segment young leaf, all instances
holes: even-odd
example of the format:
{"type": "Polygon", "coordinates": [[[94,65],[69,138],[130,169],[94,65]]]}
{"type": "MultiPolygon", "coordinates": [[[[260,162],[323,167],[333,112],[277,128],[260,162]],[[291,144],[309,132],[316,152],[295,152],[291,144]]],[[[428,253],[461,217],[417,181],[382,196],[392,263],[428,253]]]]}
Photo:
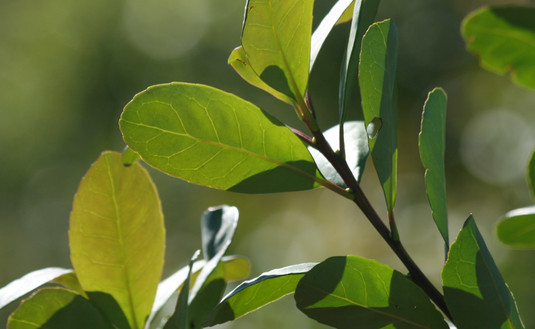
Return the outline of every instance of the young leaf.
{"type": "MultiPolygon", "coordinates": [[[[120,153],[104,152],[92,166],[81,182],[75,197],[71,217],[69,234],[71,259],[81,285],[95,304],[112,319],[119,314],[118,307],[122,310],[132,329],[142,328],[150,312],[162,270],[165,234],[160,202],[156,189],[147,172],[137,162],[128,167],[124,167],[120,153]]],[[[117,319],[112,321],[119,322],[123,320],[117,319]]]]}
{"type": "Polygon", "coordinates": [[[125,141],[133,149],[150,165],[171,175],[194,183],[225,190],[247,193],[261,193],[304,190],[319,186],[317,182],[321,176],[304,144],[286,127],[274,118],[254,105],[233,95],[208,86],[180,83],[152,86],[136,96],[125,108],[120,120],[120,127],[125,141]]]}
{"type": "Polygon", "coordinates": [[[288,96],[276,90],[264,82],[256,73],[248,61],[247,56],[244,51],[242,45],[233,50],[229,57],[228,62],[241,77],[246,81],[252,85],[269,93],[281,100],[291,105],[295,102],[288,96]]]}
{"type": "Polygon", "coordinates": [[[280,92],[295,100],[298,104],[302,105],[308,82],[313,3],[313,0],[247,0],[246,13],[241,39],[243,48],[252,67],[259,77],[268,85],[280,92]]]}
{"type": "Polygon", "coordinates": [[[497,229],[497,235],[501,242],[516,248],[522,248],[535,249],[535,206],[525,208],[517,209],[509,212],[505,215],[505,219],[498,224],[497,229]]]}
{"type": "Polygon", "coordinates": [[[527,174],[528,178],[528,182],[533,200],[535,200],[535,152],[533,152],[528,165],[528,169],[527,174]]]}
{"type": "MultiPolygon", "coordinates": [[[[347,9],[354,3],[354,0],[338,0],[332,7],[328,14],[322,20],[312,35],[311,40],[310,71],[312,71],[313,66],[321,48],[332,29],[339,21],[344,13],[346,13],[347,9]]],[[[351,19],[352,15],[348,18],[351,19]]]]}
{"type": "Polygon", "coordinates": [[[509,289],[505,283],[476,226],[474,219],[471,215],[465,223],[455,242],[451,246],[448,259],[442,272],[442,277],[444,288],[444,297],[449,310],[455,321],[455,325],[460,329],[469,328],[524,328],[517,310],[515,301],[509,289]]]}
{"type": "Polygon", "coordinates": [[[298,282],[308,270],[309,271],[316,263],[304,263],[273,270],[266,272],[251,280],[245,281],[224,297],[220,304],[214,310],[205,322],[204,326],[211,326],[234,320],[244,315],[294,292],[298,282]]]}
{"type": "Polygon", "coordinates": [[[14,313],[9,317],[7,327],[9,329],[37,329],[41,328],[70,329],[74,328],[81,329],[114,329],[113,325],[106,319],[102,315],[87,299],[71,291],[61,288],[45,288],[40,290],[32,296],[24,301],[14,313]]]}
{"type": "MultiPolygon", "coordinates": [[[[344,137],[346,143],[345,154],[345,158],[356,179],[360,182],[369,153],[367,133],[363,121],[351,121],[345,122],[344,137]]],[[[343,188],[347,187],[343,180],[325,157],[320,152],[309,146],[309,151],[313,157],[320,171],[325,178],[343,188]]],[[[324,132],[325,137],[334,150],[339,149],[339,126],[337,125],[324,132]]]]}
{"type": "Polygon", "coordinates": [[[50,267],[30,272],[18,279],[11,282],[0,289],[0,309],[44,284],[53,280],[66,273],[72,272],[72,269],[67,269],[55,267],[50,267]]]}
{"type": "Polygon", "coordinates": [[[512,80],[521,85],[535,89],[535,19],[535,8],[514,6],[505,6],[503,7],[484,7],[472,13],[466,17],[462,24],[462,34],[467,44],[468,50],[480,56],[481,67],[499,74],[511,73],[512,80]]]}
{"type": "Polygon", "coordinates": [[[445,174],[444,159],[446,136],[445,132],[446,124],[446,110],[447,96],[443,89],[439,88],[435,88],[430,92],[424,105],[424,109],[422,114],[421,129],[419,136],[419,147],[421,160],[425,169],[425,176],[426,190],[434,221],[445,242],[447,251],[449,244],[448,223],[447,212],[445,174]]]}
{"type": "Polygon", "coordinates": [[[394,92],[395,86],[395,77],[397,61],[397,29],[395,23],[388,20],[370,25],[362,41],[359,70],[359,80],[361,92],[362,105],[366,126],[368,130],[370,151],[375,165],[378,176],[384,192],[388,210],[393,211],[396,197],[397,181],[397,112],[394,92]],[[372,125],[377,132],[372,134],[372,125]]]}
{"type": "Polygon", "coordinates": [[[300,281],[295,292],[295,298],[298,308],[308,316],[320,322],[336,328],[344,329],[356,328],[357,323],[366,324],[366,328],[420,328],[447,329],[448,327],[443,318],[422,290],[414,283],[402,274],[383,264],[356,256],[332,257],[319,264],[309,271],[300,281]]]}
{"type": "Polygon", "coordinates": [[[340,140],[341,150],[345,149],[343,138],[344,134],[344,123],[346,119],[351,96],[351,92],[357,79],[359,58],[362,38],[368,28],[374,21],[380,0],[355,0],[351,27],[346,52],[344,55],[344,60],[341,67],[341,72],[339,86],[339,106],[340,140]]]}

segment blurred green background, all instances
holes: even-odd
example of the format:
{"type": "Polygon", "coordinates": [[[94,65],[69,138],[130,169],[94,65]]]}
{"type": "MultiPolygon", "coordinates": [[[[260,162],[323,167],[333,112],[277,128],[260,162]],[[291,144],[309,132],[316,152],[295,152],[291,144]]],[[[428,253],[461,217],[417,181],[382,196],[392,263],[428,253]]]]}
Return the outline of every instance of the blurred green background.
{"type": "MultiPolygon", "coordinates": [[[[227,56],[239,42],[244,1],[228,0],[130,0],[77,2],[64,0],[1,0],[0,5],[0,197],[0,287],[32,270],[50,266],[70,267],[67,232],[72,199],[81,178],[103,149],[122,150],[124,146],[117,124],[123,106],[138,92],[153,84],[181,81],[209,84],[253,101],[285,122],[300,127],[291,108],[243,82],[227,64],[227,56]]],[[[428,92],[435,86],[443,86],[449,96],[447,130],[447,185],[451,236],[455,236],[466,217],[472,212],[516,299],[527,328],[535,328],[535,289],[532,283],[535,270],[535,252],[511,250],[497,242],[494,229],[501,216],[510,209],[531,205],[525,174],[527,160],[535,146],[535,93],[512,84],[508,78],[494,75],[480,68],[476,58],[466,52],[459,31],[462,17],[482,5],[511,3],[530,4],[534,1],[418,0],[382,0],[378,19],[392,17],[398,25],[400,42],[398,72],[399,94],[399,180],[396,216],[402,239],[416,260],[438,286],[443,258],[441,239],[432,221],[424,190],[423,170],[419,160],[417,141],[422,106],[428,92]]],[[[252,276],[273,268],[303,262],[320,261],[332,255],[356,254],[377,260],[404,271],[397,259],[353,205],[327,190],[269,195],[241,195],[194,186],[150,169],[160,193],[166,218],[167,240],[165,276],[184,265],[194,250],[200,247],[200,215],[210,205],[233,204],[240,209],[241,219],[231,252],[248,257],[252,263],[252,276]]],[[[337,95],[339,68],[349,25],[337,26],[324,46],[311,77],[310,90],[322,127],[326,129],[337,123],[337,95]]],[[[222,328],[322,328],[292,307],[293,299],[289,297],[222,328]]],[[[384,214],[382,193],[370,161],[363,178],[363,187],[380,213],[384,214]]],[[[315,25],[319,22],[335,0],[317,0],[315,6],[315,25]]],[[[0,312],[0,323],[4,323],[16,304],[0,312]]],[[[353,119],[362,118],[357,110],[359,99],[355,94],[353,119]]]]}

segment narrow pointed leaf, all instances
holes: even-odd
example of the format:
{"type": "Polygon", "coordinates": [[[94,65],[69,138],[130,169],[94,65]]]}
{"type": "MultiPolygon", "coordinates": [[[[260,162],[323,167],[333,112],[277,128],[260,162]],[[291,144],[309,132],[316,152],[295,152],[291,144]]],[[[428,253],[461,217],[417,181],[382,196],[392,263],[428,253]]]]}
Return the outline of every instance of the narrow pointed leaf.
{"type": "Polygon", "coordinates": [[[517,309],[513,296],[505,282],[488,250],[472,216],[470,216],[465,223],[456,240],[451,246],[448,259],[442,273],[442,279],[444,287],[444,295],[447,306],[455,321],[455,325],[460,329],[483,328],[524,328],[517,309]]]}
{"type": "Polygon", "coordinates": [[[336,24],[342,24],[348,22],[352,20],[355,1],[351,1],[353,2],[351,3],[340,17],[336,24]]]}
{"type": "Polygon", "coordinates": [[[447,329],[448,327],[443,318],[425,294],[417,285],[400,273],[387,266],[374,261],[355,256],[332,257],[319,264],[309,271],[300,281],[295,292],[295,299],[298,308],[308,316],[320,322],[339,329],[350,328],[356,328],[357,323],[365,323],[367,328],[414,328],[447,329]]]}
{"type": "MultiPolygon", "coordinates": [[[[346,119],[351,98],[351,91],[353,90],[358,74],[359,59],[362,39],[369,26],[374,22],[380,0],[355,0],[351,26],[348,42],[344,56],[344,60],[342,63],[339,87],[339,112],[340,136],[344,136],[343,124],[346,119]]],[[[343,140],[340,145],[344,145],[343,140]]],[[[340,148],[344,149],[345,147],[340,148]]]]}
{"type": "Polygon", "coordinates": [[[11,282],[0,289],[0,309],[44,284],[49,282],[66,273],[72,272],[72,270],[58,267],[49,267],[28,273],[20,278],[11,282]]]}
{"type": "MultiPolygon", "coordinates": [[[[318,26],[312,35],[311,42],[310,69],[312,71],[313,66],[321,48],[323,45],[327,37],[335,25],[340,22],[341,16],[349,10],[347,10],[354,2],[354,0],[338,0],[332,7],[328,13],[323,19],[318,26]]],[[[348,20],[350,20],[352,16],[350,13],[348,20]]]]}
{"type": "Polygon", "coordinates": [[[152,86],[136,96],[125,108],[120,120],[120,127],[125,141],[134,150],[150,165],[171,175],[198,184],[225,190],[247,193],[261,193],[304,190],[319,186],[317,182],[321,176],[304,144],[286,127],[274,118],[254,105],[235,96],[208,86],[180,83],[152,86]]]}
{"type": "Polygon", "coordinates": [[[535,201],[535,152],[533,152],[528,165],[528,169],[527,174],[528,178],[528,182],[533,200],[535,201]]]}
{"type": "MultiPolygon", "coordinates": [[[[345,122],[344,137],[346,143],[345,154],[345,158],[356,179],[360,182],[366,163],[369,153],[367,133],[363,121],[351,121],[345,122]]],[[[309,150],[313,157],[320,171],[325,178],[341,187],[346,188],[346,184],[329,162],[320,152],[309,146],[309,150]]],[[[334,151],[339,149],[339,126],[337,125],[324,132],[325,137],[334,151]]]]}
{"type": "Polygon", "coordinates": [[[535,89],[535,19],[535,7],[504,6],[502,7],[484,7],[474,12],[465,18],[462,25],[462,34],[467,44],[468,50],[480,57],[481,66],[490,71],[500,74],[510,73],[512,80],[523,86],[535,89]]]}
{"type": "Polygon", "coordinates": [[[395,77],[397,62],[397,52],[398,42],[396,24],[388,20],[370,25],[362,41],[359,70],[359,80],[361,92],[362,105],[366,126],[368,130],[370,150],[378,176],[384,192],[388,210],[392,211],[396,200],[397,180],[397,113],[395,97],[395,77]]]}
{"type": "MultiPolygon", "coordinates": [[[[150,312],[162,270],[165,238],[162,212],[158,194],[146,170],[137,163],[124,167],[120,153],[104,152],[92,166],[82,180],[75,196],[71,218],[69,234],[71,259],[81,285],[95,304],[112,319],[119,314],[118,309],[122,310],[131,328],[142,328],[150,312]]],[[[122,318],[113,320],[121,323],[122,318]]]]}
{"type": "Polygon", "coordinates": [[[44,288],[23,302],[15,312],[9,317],[7,327],[9,329],[70,329],[74,328],[81,329],[112,329],[114,328],[110,322],[104,318],[100,312],[85,298],[71,291],[61,288],[44,288]]]}
{"type": "Polygon", "coordinates": [[[530,249],[535,249],[535,206],[525,208],[517,209],[509,212],[505,215],[505,219],[498,224],[497,229],[497,234],[500,241],[515,248],[530,249]]]}
{"type": "Polygon", "coordinates": [[[267,84],[278,91],[286,95],[300,104],[304,98],[308,82],[311,34],[312,30],[312,20],[313,0],[248,0],[246,8],[246,15],[242,32],[242,45],[249,62],[259,77],[267,84]]]}
{"type": "Polygon", "coordinates": [[[244,51],[242,45],[233,50],[229,57],[228,62],[241,77],[246,81],[252,85],[269,93],[281,100],[289,104],[294,104],[294,101],[290,97],[283,93],[278,91],[267,84],[259,77],[252,67],[248,61],[247,56],[244,51]]]}
{"type": "Polygon", "coordinates": [[[308,270],[309,271],[316,263],[304,263],[273,270],[266,272],[255,278],[244,282],[224,297],[220,303],[204,324],[206,326],[211,326],[233,320],[253,311],[294,292],[298,282],[308,270]]]}
{"type": "Polygon", "coordinates": [[[432,215],[436,225],[444,240],[447,248],[449,244],[448,223],[446,197],[445,173],[444,160],[446,137],[446,124],[447,96],[443,89],[439,88],[435,88],[430,92],[424,105],[424,109],[422,114],[421,129],[419,136],[419,148],[421,160],[425,170],[425,181],[428,200],[432,211],[432,215]]]}

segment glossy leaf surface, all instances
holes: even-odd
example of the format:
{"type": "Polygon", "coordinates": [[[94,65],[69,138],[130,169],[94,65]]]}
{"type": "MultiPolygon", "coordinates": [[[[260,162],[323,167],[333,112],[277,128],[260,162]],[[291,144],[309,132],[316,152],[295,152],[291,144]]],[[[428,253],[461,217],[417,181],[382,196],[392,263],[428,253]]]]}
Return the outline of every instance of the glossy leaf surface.
{"type": "Polygon", "coordinates": [[[88,300],[73,292],[62,288],[44,288],[23,302],[19,307],[9,318],[7,327],[10,329],[70,329],[74,328],[81,329],[112,329],[114,328],[88,300]]]}
{"type": "Polygon", "coordinates": [[[470,216],[465,223],[455,242],[451,246],[448,259],[442,273],[445,301],[458,329],[485,328],[524,328],[519,316],[515,301],[486,246],[472,216],[470,216]]]}
{"type": "Polygon", "coordinates": [[[60,276],[67,273],[72,272],[72,270],[58,267],[49,267],[28,273],[20,278],[11,282],[0,289],[0,309],[21,297],[46,283],[51,281],[60,276]]]}
{"type": "Polygon", "coordinates": [[[247,0],[246,15],[242,32],[242,46],[253,69],[262,80],[273,88],[293,99],[300,104],[304,97],[308,82],[310,47],[312,28],[312,20],[313,0],[247,0]]]}
{"type": "MultiPolygon", "coordinates": [[[[363,121],[351,121],[345,123],[344,136],[346,145],[345,152],[345,158],[356,179],[360,182],[366,163],[369,153],[367,133],[363,121]]],[[[329,162],[320,152],[309,146],[309,150],[313,157],[318,167],[325,178],[346,189],[346,184],[329,162]]],[[[339,149],[339,126],[337,125],[324,132],[325,137],[334,151],[339,149]]]]}
{"type": "Polygon", "coordinates": [[[309,271],[300,281],[295,292],[295,298],[298,308],[308,316],[324,324],[337,328],[343,329],[356,328],[361,322],[367,328],[418,328],[447,329],[448,327],[442,316],[419,287],[400,273],[387,266],[374,261],[355,256],[332,257],[319,264],[309,271]]]}
{"type": "Polygon", "coordinates": [[[503,7],[484,7],[472,13],[462,23],[462,34],[466,41],[468,50],[478,55],[482,66],[490,71],[500,74],[510,73],[512,80],[521,85],[535,89],[535,19],[535,7],[505,6],[503,7]]]}
{"type": "Polygon", "coordinates": [[[150,312],[163,267],[164,241],[165,237],[163,219],[158,194],[146,170],[137,163],[125,168],[120,153],[104,152],[92,166],[81,182],[75,197],[71,217],[69,234],[71,259],[81,285],[92,301],[116,323],[125,321],[115,317],[119,316],[118,307],[123,312],[131,328],[142,328],[146,319],[150,312]]]}
{"type": "Polygon", "coordinates": [[[309,271],[316,263],[306,263],[286,267],[266,272],[251,280],[245,281],[228,294],[217,307],[205,323],[206,326],[211,326],[229,321],[231,321],[294,292],[298,282],[308,270],[309,271]]]}
{"type": "Polygon", "coordinates": [[[446,142],[446,122],[447,96],[443,89],[439,88],[434,88],[428,95],[422,115],[421,128],[419,138],[419,148],[421,160],[425,170],[425,180],[427,197],[431,208],[434,221],[445,242],[446,246],[449,245],[448,222],[447,212],[446,193],[445,166],[444,161],[446,142]]]}
{"type": "Polygon", "coordinates": [[[365,121],[369,136],[369,146],[376,170],[385,195],[388,211],[392,210],[395,204],[397,185],[397,112],[394,92],[395,88],[395,77],[397,62],[397,54],[398,42],[396,24],[388,20],[371,25],[362,40],[359,70],[359,80],[361,92],[362,105],[365,121]],[[378,133],[370,133],[374,129],[378,133]]]}
{"type": "Polygon", "coordinates": [[[208,86],[181,83],[152,86],[136,96],[125,108],[120,120],[120,126],[126,143],[141,155],[142,159],[154,167],[172,175],[194,183],[220,189],[246,193],[261,193],[304,190],[316,187],[320,175],[306,147],[290,130],[274,118],[254,105],[233,95],[208,86]]]}
{"type": "Polygon", "coordinates": [[[241,46],[234,49],[228,58],[228,62],[241,77],[246,81],[252,85],[269,93],[281,100],[289,104],[293,104],[294,102],[290,97],[283,93],[278,91],[270,86],[261,79],[254,70],[248,61],[247,56],[244,51],[242,46],[241,46]]]}
{"type": "Polygon", "coordinates": [[[516,248],[524,248],[535,249],[535,206],[513,210],[507,213],[504,220],[497,225],[497,235],[501,242],[516,248]]]}

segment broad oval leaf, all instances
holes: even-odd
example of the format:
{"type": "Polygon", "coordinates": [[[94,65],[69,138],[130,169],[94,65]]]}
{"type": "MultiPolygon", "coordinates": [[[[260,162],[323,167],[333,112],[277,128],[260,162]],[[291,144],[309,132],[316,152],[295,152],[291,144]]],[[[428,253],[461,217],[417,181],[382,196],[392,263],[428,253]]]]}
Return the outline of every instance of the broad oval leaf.
{"type": "Polygon", "coordinates": [[[431,329],[448,328],[447,324],[426,295],[418,286],[399,272],[383,264],[356,256],[332,257],[319,264],[309,271],[300,281],[295,292],[295,298],[298,308],[308,316],[320,322],[339,329],[357,328],[357,323],[365,323],[367,328],[427,328],[431,329]]]}
{"type": "Polygon", "coordinates": [[[528,177],[528,182],[533,200],[535,200],[535,152],[533,152],[528,165],[527,175],[528,177]]]}
{"type": "Polygon", "coordinates": [[[444,297],[449,310],[455,321],[455,325],[460,329],[485,328],[524,328],[521,320],[512,294],[503,279],[492,257],[489,252],[472,216],[470,216],[466,221],[456,240],[451,246],[448,259],[442,272],[442,279],[444,287],[444,297]]]}
{"type": "Polygon", "coordinates": [[[266,272],[255,278],[242,283],[232,291],[224,297],[220,304],[213,311],[204,324],[206,326],[211,326],[234,320],[244,315],[294,292],[299,281],[307,271],[309,271],[316,263],[304,263],[273,270],[266,272]]]}
{"type": "Polygon", "coordinates": [[[432,215],[436,225],[444,240],[447,251],[449,244],[448,223],[446,197],[446,187],[444,159],[446,138],[446,122],[447,96],[443,89],[439,88],[435,88],[429,93],[424,105],[421,123],[421,128],[419,136],[419,148],[421,160],[425,170],[425,180],[427,197],[432,211],[432,215]]]}
{"type": "Polygon", "coordinates": [[[122,310],[131,328],[142,328],[150,312],[162,270],[163,262],[165,234],[160,202],[156,189],[147,172],[138,162],[128,167],[123,165],[121,154],[113,152],[104,152],[92,166],[81,182],[75,197],[71,215],[69,235],[71,255],[71,260],[81,285],[93,302],[115,322],[125,322],[119,316],[118,307],[122,310]]]}
{"type": "Polygon", "coordinates": [[[481,65],[486,69],[499,74],[511,73],[512,80],[521,85],[535,89],[535,19],[535,8],[515,6],[505,6],[501,7],[484,7],[468,15],[462,23],[462,34],[466,41],[468,50],[480,56],[481,65]]]}
{"type": "Polygon", "coordinates": [[[363,111],[366,127],[375,122],[380,121],[380,129],[375,136],[369,136],[369,146],[376,170],[385,195],[388,210],[392,211],[396,200],[397,180],[397,113],[395,95],[395,77],[397,62],[397,52],[398,42],[396,25],[388,19],[382,22],[372,24],[364,36],[362,41],[359,70],[359,79],[363,111]]]}
{"type": "Polygon", "coordinates": [[[113,329],[114,327],[87,299],[71,291],[61,288],[45,288],[40,290],[29,298],[22,302],[18,309],[9,317],[7,327],[9,329],[38,329],[42,328],[69,329],[75,328],[80,329],[113,329]]]}
{"type": "Polygon", "coordinates": [[[290,130],[274,118],[254,105],[226,92],[207,86],[183,83],[171,83],[151,87],[136,96],[125,108],[120,120],[120,126],[125,142],[150,165],[171,175],[190,182],[215,188],[245,193],[262,193],[305,190],[319,186],[317,182],[322,179],[306,147],[290,130]]]}
{"type": "Polygon", "coordinates": [[[252,67],[257,74],[265,83],[294,100],[300,105],[303,101],[308,82],[309,70],[310,47],[312,28],[312,22],[313,0],[247,0],[246,11],[241,40],[243,48],[252,67]]]}
{"type": "Polygon", "coordinates": [[[46,283],[47,283],[66,273],[72,272],[72,270],[58,267],[50,267],[30,272],[20,278],[11,282],[0,289],[0,309],[21,297],[46,283]]]}
{"type": "MultiPolygon", "coordinates": [[[[367,133],[363,121],[351,121],[345,122],[344,137],[346,145],[345,150],[345,159],[355,178],[360,182],[366,163],[369,153],[367,133]]],[[[329,162],[320,152],[309,146],[309,150],[313,157],[320,171],[325,178],[339,186],[346,188],[346,184],[329,162]]],[[[339,149],[339,124],[324,132],[325,137],[334,151],[339,149]]]]}
{"type": "Polygon", "coordinates": [[[497,227],[497,235],[501,242],[516,248],[522,248],[535,249],[535,206],[523,208],[514,210],[507,213],[504,220],[499,223],[497,227]]]}

